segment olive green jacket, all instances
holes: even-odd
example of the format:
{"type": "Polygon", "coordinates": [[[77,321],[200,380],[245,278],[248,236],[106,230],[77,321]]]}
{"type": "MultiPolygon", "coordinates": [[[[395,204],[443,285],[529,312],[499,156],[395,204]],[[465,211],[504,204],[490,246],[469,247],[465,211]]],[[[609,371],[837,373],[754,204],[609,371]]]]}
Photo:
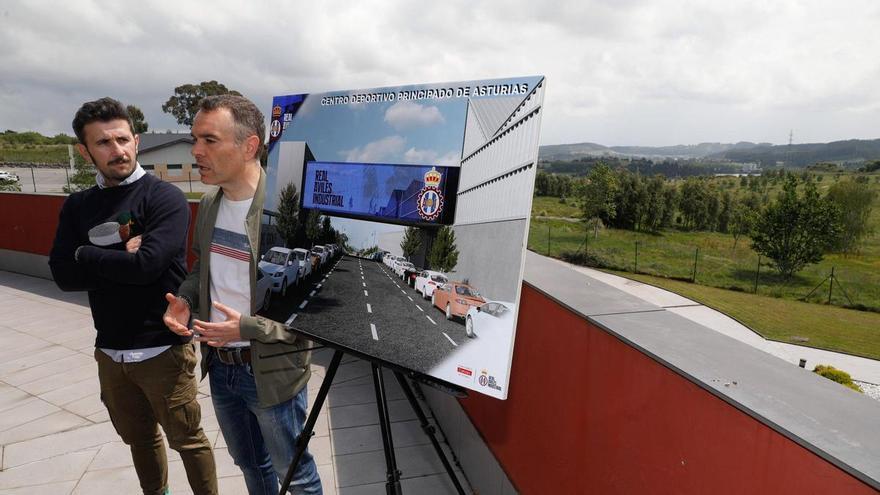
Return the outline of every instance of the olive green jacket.
{"type": "MultiPolygon", "coordinates": [[[[251,315],[241,315],[240,326],[242,338],[250,340],[252,364],[260,406],[267,407],[289,400],[306,385],[310,377],[310,351],[303,351],[312,343],[287,330],[284,324],[256,315],[255,300],[256,274],[258,269],[261,220],[265,196],[266,173],[261,169],[259,182],[246,219],[246,229],[251,249],[249,286],[250,290],[251,315]]],[[[202,196],[195,224],[192,247],[196,260],[191,271],[178,290],[178,295],[187,297],[193,304],[193,314],[204,320],[209,320],[212,303],[210,296],[210,251],[214,228],[223,191],[219,188],[202,196]]],[[[216,358],[216,349],[202,342],[202,379],[206,376],[211,360],[216,358]]]]}

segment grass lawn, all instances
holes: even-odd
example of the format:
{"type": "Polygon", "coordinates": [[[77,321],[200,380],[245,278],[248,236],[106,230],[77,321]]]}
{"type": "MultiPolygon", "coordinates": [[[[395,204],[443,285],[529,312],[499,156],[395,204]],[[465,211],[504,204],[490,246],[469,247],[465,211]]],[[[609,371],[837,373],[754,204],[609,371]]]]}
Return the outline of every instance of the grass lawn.
{"type": "Polygon", "coordinates": [[[737,292],[651,276],[617,272],[616,274],[666,289],[720,311],[736,319],[767,338],[772,340],[843,352],[880,360],[880,314],[752,294],[737,292]]]}
{"type": "MultiPolygon", "coordinates": [[[[13,163],[63,163],[65,164],[69,162],[68,145],[30,145],[0,146],[0,162],[13,163]]],[[[79,156],[76,152],[74,156],[79,156]]]]}
{"type": "Polygon", "coordinates": [[[532,214],[538,216],[561,217],[579,217],[581,213],[579,208],[573,203],[575,202],[567,199],[565,203],[561,203],[559,197],[537,196],[533,198],[532,214]]]}
{"type": "MultiPolygon", "coordinates": [[[[735,247],[732,235],[708,232],[667,231],[660,234],[651,234],[619,229],[602,229],[597,238],[590,234],[586,244],[587,252],[599,258],[601,266],[617,270],[689,280],[693,277],[696,263],[696,282],[703,285],[740,291],[754,292],[759,256],[749,248],[749,238],[740,238],[735,247]]],[[[776,274],[766,259],[762,257],[757,290],[757,294],[801,300],[819,285],[808,301],[827,303],[830,283],[826,279],[834,268],[835,284],[831,294],[831,303],[840,306],[860,305],[880,309],[880,232],[873,235],[860,254],[847,256],[829,253],[821,263],[808,266],[787,281],[776,274]]],[[[559,258],[565,252],[584,252],[586,228],[581,222],[547,218],[533,218],[531,222],[528,247],[539,253],[559,258]]]]}

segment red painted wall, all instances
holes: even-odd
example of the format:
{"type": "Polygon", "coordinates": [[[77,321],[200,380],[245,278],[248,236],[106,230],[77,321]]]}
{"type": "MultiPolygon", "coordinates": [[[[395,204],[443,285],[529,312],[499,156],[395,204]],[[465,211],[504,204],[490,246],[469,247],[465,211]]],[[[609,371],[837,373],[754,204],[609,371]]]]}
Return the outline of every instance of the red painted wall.
{"type": "Polygon", "coordinates": [[[0,194],[0,248],[48,256],[56,230],[60,208],[67,196],[36,194],[0,194]]]}
{"type": "MultiPolygon", "coordinates": [[[[4,194],[0,193],[0,249],[6,249],[48,256],[51,249],[57,226],[60,211],[66,196],[56,195],[13,193],[4,194]]],[[[189,202],[192,218],[188,235],[188,245],[191,245],[195,217],[198,210],[198,202],[189,202]]],[[[192,266],[194,259],[188,248],[187,255],[188,266],[192,266]]]]}
{"type": "Polygon", "coordinates": [[[517,489],[523,494],[633,494],[650,493],[707,494],[820,493],[875,494],[874,489],[689,381],[524,284],[508,401],[502,401],[475,394],[460,402],[517,489]]]}

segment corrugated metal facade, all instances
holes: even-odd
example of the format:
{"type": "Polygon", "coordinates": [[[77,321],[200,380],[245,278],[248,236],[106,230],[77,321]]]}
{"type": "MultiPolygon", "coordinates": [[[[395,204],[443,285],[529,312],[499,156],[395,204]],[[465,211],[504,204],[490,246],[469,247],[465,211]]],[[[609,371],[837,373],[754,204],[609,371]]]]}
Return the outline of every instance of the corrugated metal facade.
{"type": "Polygon", "coordinates": [[[530,198],[535,176],[542,101],[544,86],[543,80],[524,101],[518,98],[501,98],[489,100],[471,100],[468,107],[468,118],[464,142],[465,154],[462,159],[458,193],[455,224],[460,225],[529,217],[530,201],[522,199],[530,198]],[[512,197],[519,201],[509,201],[512,197]]]}

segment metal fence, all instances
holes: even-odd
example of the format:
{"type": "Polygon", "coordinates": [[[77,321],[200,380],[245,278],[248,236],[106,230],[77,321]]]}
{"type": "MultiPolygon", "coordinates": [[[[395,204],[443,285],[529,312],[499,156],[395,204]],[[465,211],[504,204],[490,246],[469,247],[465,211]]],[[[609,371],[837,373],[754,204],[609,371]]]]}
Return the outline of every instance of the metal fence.
{"type": "MultiPolygon", "coordinates": [[[[19,176],[18,186],[21,192],[46,193],[65,193],[65,187],[69,188],[75,172],[68,167],[6,167],[0,164],[0,169],[19,176]]],[[[186,172],[174,173],[160,172],[159,177],[175,185],[183,191],[192,193],[205,192],[211,187],[201,183],[198,173],[186,172]]]]}
{"type": "Polygon", "coordinates": [[[779,274],[772,261],[755,253],[750,247],[750,240],[744,236],[737,240],[735,247],[733,237],[729,235],[692,233],[695,242],[691,244],[682,243],[680,239],[670,240],[666,236],[619,230],[613,232],[601,231],[597,235],[579,222],[532,223],[529,246],[534,251],[582,265],[661,277],[742,292],[862,309],[880,310],[880,270],[874,269],[859,256],[828,255],[821,263],[809,265],[788,278],[779,274]]]}

